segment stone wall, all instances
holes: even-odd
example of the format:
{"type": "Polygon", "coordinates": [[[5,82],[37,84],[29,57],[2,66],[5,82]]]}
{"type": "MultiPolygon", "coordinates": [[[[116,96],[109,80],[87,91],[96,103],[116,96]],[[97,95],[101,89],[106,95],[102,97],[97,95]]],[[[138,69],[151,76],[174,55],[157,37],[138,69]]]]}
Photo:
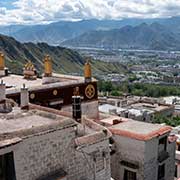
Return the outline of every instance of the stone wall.
{"type": "MultiPolygon", "coordinates": [[[[110,162],[109,145],[109,141],[107,140],[93,145],[88,146],[78,150],[76,153],[76,159],[75,163],[78,164],[78,168],[76,176],[79,176],[78,180],[110,180],[111,178],[110,162]]],[[[73,180],[73,175],[72,178],[73,180]]]]}
{"type": "Polygon", "coordinates": [[[37,136],[33,136],[22,141],[18,150],[14,152],[14,157],[15,165],[17,180],[35,180],[40,177],[44,175],[49,175],[49,173],[56,171],[59,169],[67,169],[69,165],[72,152],[71,153],[69,149],[73,149],[73,139],[75,136],[75,132],[73,128],[73,127],[69,128],[42,135],[37,136]],[[68,159],[66,159],[66,155],[68,149],[68,153],[70,153],[68,159]]]}
{"type": "Polygon", "coordinates": [[[168,142],[167,150],[169,154],[169,157],[166,162],[166,167],[165,167],[166,169],[165,180],[172,180],[170,179],[174,180],[175,170],[175,156],[176,148],[176,144],[175,142],[171,143],[168,142]]]}
{"type": "Polygon", "coordinates": [[[167,150],[169,157],[162,162],[158,162],[158,152],[159,138],[163,137],[164,136],[157,137],[152,139],[148,141],[140,141],[133,139],[125,137],[114,135],[113,134],[113,138],[115,142],[113,146],[115,147],[116,151],[116,153],[112,156],[111,157],[111,167],[112,177],[116,180],[123,180],[124,170],[125,169],[132,171],[137,173],[137,179],[140,180],[148,180],[157,179],[158,175],[158,168],[160,164],[165,164],[165,175],[164,180],[173,180],[174,178],[175,166],[175,144],[173,143],[169,143],[167,140],[167,150]],[[122,164],[122,161],[129,162],[133,164],[138,166],[138,168],[136,168],[136,166],[133,168],[127,166],[122,164]]]}
{"type": "Polygon", "coordinates": [[[17,180],[35,180],[40,177],[47,176],[53,172],[63,169],[67,174],[67,180],[110,180],[110,162],[109,147],[108,140],[105,140],[96,144],[89,145],[86,147],[79,149],[75,147],[74,139],[76,138],[76,132],[73,126],[68,128],[64,129],[45,134],[41,134],[37,136],[30,137],[23,140],[14,151],[14,156],[16,175],[17,180]],[[98,160],[96,163],[94,154],[98,153],[102,155],[103,152],[105,152],[106,156],[102,158],[104,162],[104,167],[98,167],[99,171],[96,171],[96,164],[102,166],[102,161],[98,160]]]}
{"type": "Polygon", "coordinates": [[[144,178],[147,180],[157,179],[158,175],[158,138],[155,138],[150,140],[145,143],[145,155],[144,160],[145,158],[144,171],[144,178]]]}
{"type": "Polygon", "coordinates": [[[124,173],[124,169],[130,170],[137,173],[137,179],[140,180],[144,180],[143,169],[144,159],[145,143],[142,141],[140,141],[133,139],[116,135],[113,135],[113,138],[115,142],[115,146],[116,152],[111,158],[111,167],[112,177],[116,180],[123,180],[124,173]],[[122,165],[121,162],[124,161],[129,162],[138,166],[138,168],[130,168],[122,165]]]}

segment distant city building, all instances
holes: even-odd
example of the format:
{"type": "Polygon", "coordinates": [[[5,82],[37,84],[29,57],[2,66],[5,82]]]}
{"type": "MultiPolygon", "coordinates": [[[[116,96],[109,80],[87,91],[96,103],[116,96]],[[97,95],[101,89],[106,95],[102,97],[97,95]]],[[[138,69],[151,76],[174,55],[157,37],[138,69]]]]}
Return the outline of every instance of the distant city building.
{"type": "Polygon", "coordinates": [[[165,97],[163,98],[166,104],[174,105],[175,109],[175,114],[180,115],[180,97],[176,96],[168,96],[170,97],[165,97]]]}
{"type": "Polygon", "coordinates": [[[162,100],[156,99],[156,98],[136,97],[125,97],[120,99],[118,98],[101,98],[99,99],[100,101],[99,111],[103,113],[118,115],[118,116],[132,119],[140,121],[148,122],[152,122],[153,119],[155,115],[167,116],[171,116],[174,112],[174,106],[172,105],[168,105],[162,100]]]}

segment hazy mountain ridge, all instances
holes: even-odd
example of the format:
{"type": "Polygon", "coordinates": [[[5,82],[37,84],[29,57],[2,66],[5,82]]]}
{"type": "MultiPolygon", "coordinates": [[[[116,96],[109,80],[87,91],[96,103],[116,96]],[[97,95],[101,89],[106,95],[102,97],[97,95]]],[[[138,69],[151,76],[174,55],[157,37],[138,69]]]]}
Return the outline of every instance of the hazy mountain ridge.
{"type": "MultiPolygon", "coordinates": [[[[41,76],[41,74],[43,70],[43,59],[46,54],[49,54],[53,59],[53,68],[55,72],[66,73],[72,73],[83,74],[83,71],[85,60],[77,52],[70,49],[65,48],[57,46],[51,46],[45,43],[36,43],[38,44],[30,43],[21,43],[10,37],[2,35],[0,35],[0,51],[4,52],[6,56],[6,64],[10,71],[14,73],[22,74],[22,70],[25,64],[29,59],[33,62],[39,73],[41,76]]],[[[99,73],[97,74],[102,74],[110,72],[122,72],[127,71],[126,67],[125,67],[118,63],[109,63],[92,61],[92,66],[94,74],[99,73]]]]}
{"type": "Polygon", "coordinates": [[[98,33],[99,37],[95,36],[95,39],[93,38],[95,44],[89,43],[88,46],[93,46],[101,47],[103,46],[119,48],[117,44],[122,43],[122,48],[127,48],[164,49],[179,49],[177,43],[179,43],[180,31],[180,17],[171,17],[173,18],[153,19],[135,19],[135,18],[119,20],[97,20],[97,19],[77,21],[77,22],[66,21],[62,21],[44,25],[20,25],[0,26],[0,33],[13,37],[21,42],[32,42],[36,43],[41,42],[45,42],[51,45],[60,45],[63,41],[63,45],[73,46],[77,46],[79,44],[78,46],[87,46],[88,35],[93,35],[98,33]],[[112,38],[110,34],[114,34],[115,32],[116,38],[112,38]],[[129,42],[131,37],[135,43],[129,42]],[[71,44],[71,39],[73,39],[73,44],[71,44]],[[78,42],[75,45],[75,39],[78,42]],[[136,38],[133,38],[135,34],[136,38]],[[78,40],[79,38],[84,40],[78,40]],[[144,37],[147,42],[143,39],[144,37]],[[147,33],[148,35],[144,34],[147,33]],[[108,43],[108,45],[105,44],[108,43]]]}
{"type": "Polygon", "coordinates": [[[63,41],[76,37],[86,32],[94,30],[118,28],[130,23],[131,24],[137,23],[133,22],[120,21],[108,20],[97,20],[93,19],[95,20],[84,20],[76,22],[64,21],[62,21],[45,25],[24,26],[15,26],[17,25],[12,26],[0,27],[0,33],[11,36],[22,42],[46,42],[49,44],[59,44],[63,41]]]}
{"type": "Polygon", "coordinates": [[[180,45],[179,35],[170,30],[166,27],[165,26],[158,23],[154,23],[149,25],[145,23],[139,25],[134,27],[132,26],[126,26],[119,29],[115,29],[107,31],[94,31],[85,33],[82,35],[73,39],[64,42],[61,44],[65,46],[82,47],[88,47],[107,48],[120,49],[118,48],[135,49],[142,49],[163,50],[180,50],[180,45]]]}
{"type": "Polygon", "coordinates": [[[0,33],[16,38],[18,41],[23,42],[45,42],[49,44],[57,45],[64,41],[74,38],[83,34],[90,31],[99,30],[106,30],[119,29],[125,26],[129,25],[134,27],[139,25],[143,23],[151,24],[155,22],[157,22],[165,26],[170,29],[170,28],[177,32],[180,28],[180,17],[172,17],[174,18],[158,19],[138,19],[134,18],[119,20],[99,20],[95,19],[78,21],[77,22],[65,21],[61,21],[49,24],[41,25],[16,25],[4,26],[0,26],[0,33]]]}

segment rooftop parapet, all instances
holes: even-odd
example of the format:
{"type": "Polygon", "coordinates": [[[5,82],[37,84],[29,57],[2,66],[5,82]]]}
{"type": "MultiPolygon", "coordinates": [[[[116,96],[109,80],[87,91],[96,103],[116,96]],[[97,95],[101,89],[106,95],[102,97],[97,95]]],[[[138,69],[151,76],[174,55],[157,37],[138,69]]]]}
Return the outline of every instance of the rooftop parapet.
{"type": "Polygon", "coordinates": [[[164,125],[156,124],[146,123],[125,118],[121,118],[121,120],[124,119],[123,121],[115,125],[113,125],[110,127],[108,127],[112,134],[126,137],[142,141],[147,141],[154,138],[162,135],[168,133],[170,133],[172,129],[172,127],[164,125]]]}

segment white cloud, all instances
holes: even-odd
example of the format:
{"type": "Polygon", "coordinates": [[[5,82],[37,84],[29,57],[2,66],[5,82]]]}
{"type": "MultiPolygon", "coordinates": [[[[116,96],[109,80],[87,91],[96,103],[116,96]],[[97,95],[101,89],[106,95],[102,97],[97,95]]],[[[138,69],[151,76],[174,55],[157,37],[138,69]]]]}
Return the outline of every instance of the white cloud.
{"type": "Polygon", "coordinates": [[[18,0],[12,4],[16,7],[13,9],[7,9],[4,7],[0,7],[0,24],[9,24],[16,23],[29,24],[46,23],[54,21],[65,20],[74,20],[95,18],[102,19],[117,19],[133,17],[146,18],[175,16],[180,15],[180,0],[18,0]]]}

